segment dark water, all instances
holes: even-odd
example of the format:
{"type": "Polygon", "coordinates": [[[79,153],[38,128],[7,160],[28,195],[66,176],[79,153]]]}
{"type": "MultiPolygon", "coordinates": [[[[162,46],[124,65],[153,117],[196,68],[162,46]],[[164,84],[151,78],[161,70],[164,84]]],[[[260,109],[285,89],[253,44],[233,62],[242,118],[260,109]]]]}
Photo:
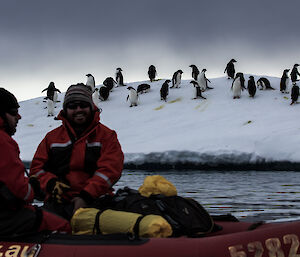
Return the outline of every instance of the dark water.
{"type": "Polygon", "coordinates": [[[173,183],[177,189],[178,195],[183,196],[192,197],[202,204],[211,214],[225,214],[230,213],[241,220],[247,220],[256,221],[260,220],[269,221],[274,221],[293,220],[300,219],[300,179],[299,181],[300,172],[288,171],[189,171],[178,171],[174,170],[168,171],[146,171],[136,170],[134,171],[124,170],[122,177],[115,186],[116,189],[126,186],[137,189],[142,185],[145,177],[151,175],[161,175],[173,183]]]}

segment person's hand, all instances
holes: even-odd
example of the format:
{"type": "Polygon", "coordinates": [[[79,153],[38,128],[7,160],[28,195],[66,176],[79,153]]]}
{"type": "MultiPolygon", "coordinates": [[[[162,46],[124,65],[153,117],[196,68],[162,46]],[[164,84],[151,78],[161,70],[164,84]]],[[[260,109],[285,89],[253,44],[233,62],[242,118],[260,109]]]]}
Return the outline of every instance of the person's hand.
{"type": "Polygon", "coordinates": [[[52,191],[52,198],[56,200],[56,202],[61,203],[62,203],[62,198],[63,194],[70,190],[70,186],[67,185],[61,182],[57,181],[56,182],[52,191]]]}
{"type": "Polygon", "coordinates": [[[77,209],[87,207],[87,205],[85,201],[80,197],[74,197],[72,200],[72,201],[74,204],[73,214],[74,213],[75,213],[77,209]]]}
{"type": "Polygon", "coordinates": [[[45,194],[42,190],[40,186],[40,182],[39,181],[35,175],[33,175],[29,177],[29,182],[31,185],[33,189],[34,193],[35,200],[36,199],[40,201],[43,201],[45,198],[45,194]]]}

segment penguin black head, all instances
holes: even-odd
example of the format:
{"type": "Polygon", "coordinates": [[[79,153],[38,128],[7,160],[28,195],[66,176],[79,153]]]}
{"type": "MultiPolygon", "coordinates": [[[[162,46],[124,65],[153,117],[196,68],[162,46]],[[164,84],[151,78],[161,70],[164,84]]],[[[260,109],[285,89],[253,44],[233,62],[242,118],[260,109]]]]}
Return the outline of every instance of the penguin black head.
{"type": "Polygon", "coordinates": [[[298,64],[294,64],[294,67],[298,67],[300,65],[298,64]]]}
{"type": "Polygon", "coordinates": [[[193,64],[188,67],[194,68],[197,66],[193,64]]]}
{"type": "Polygon", "coordinates": [[[120,71],[124,71],[120,68],[117,68],[116,70],[120,71]]]}
{"type": "Polygon", "coordinates": [[[86,74],[87,77],[94,77],[90,74],[86,74]]]}
{"type": "Polygon", "coordinates": [[[166,80],[165,83],[170,83],[172,81],[170,80],[166,80]]]}
{"type": "Polygon", "coordinates": [[[230,62],[238,62],[234,59],[231,59],[230,62]]]}
{"type": "Polygon", "coordinates": [[[202,71],[203,72],[204,72],[208,71],[204,68],[202,71]]]}
{"type": "Polygon", "coordinates": [[[252,79],[250,80],[254,79],[254,76],[249,76],[249,79],[252,79]]]}
{"type": "Polygon", "coordinates": [[[178,70],[178,71],[181,75],[183,72],[182,70],[178,70]]]}
{"type": "Polygon", "coordinates": [[[284,73],[288,73],[290,70],[291,69],[286,69],[285,68],[284,73]]]}

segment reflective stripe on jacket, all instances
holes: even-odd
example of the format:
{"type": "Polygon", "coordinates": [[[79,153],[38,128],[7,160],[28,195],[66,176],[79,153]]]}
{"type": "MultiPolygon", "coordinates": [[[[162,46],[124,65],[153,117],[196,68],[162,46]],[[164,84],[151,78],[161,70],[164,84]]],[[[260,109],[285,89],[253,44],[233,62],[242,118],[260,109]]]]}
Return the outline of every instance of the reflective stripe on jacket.
{"type": "Polygon", "coordinates": [[[94,115],[94,120],[81,137],[77,139],[74,131],[67,120],[63,117],[65,112],[61,111],[58,117],[64,123],[59,127],[49,132],[41,142],[38,147],[33,159],[30,170],[30,175],[36,175],[40,181],[42,190],[46,191],[47,184],[50,179],[55,178],[68,184],[71,186],[71,195],[75,195],[79,193],[83,190],[87,192],[94,198],[98,197],[104,194],[112,192],[112,187],[120,178],[123,167],[124,156],[115,131],[108,128],[99,122],[99,111],[97,110],[94,115]]]}

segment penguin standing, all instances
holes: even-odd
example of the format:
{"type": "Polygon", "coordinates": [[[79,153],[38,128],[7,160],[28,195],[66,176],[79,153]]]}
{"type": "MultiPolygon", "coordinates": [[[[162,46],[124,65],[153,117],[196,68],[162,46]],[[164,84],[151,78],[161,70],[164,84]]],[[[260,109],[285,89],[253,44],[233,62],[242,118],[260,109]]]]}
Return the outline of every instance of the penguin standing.
{"type": "Polygon", "coordinates": [[[247,87],[248,91],[250,97],[254,97],[256,92],[256,86],[255,81],[253,76],[249,76],[248,85],[247,87]]]}
{"type": "Polygon", "coordinates": [[[54,82],[50,82],[48,87],[42,90],[42,92],[47,91],[47,97],[45,98],[46,100],[49,99],[53,101],[55,102],[53,103],[57,102],[57,96],[55,100],[55,92],[57,95],[57,92],[61,93],[61,91],[55,87],[55,86],[54,82]]]}
{"type": "Polygon", "coordinates": [[[193,65],[188,66],[192,68],[192,78],[196,81],[197,81],[199,73],[200,73],[198,68],[196,67],[198,66],[191,64],[193,65]]]}
{"type": "Polygon", "coordinates": [[[156,69],[154,65],[150,65],[148,69],[148,74],[150,81],[151,82],[153,82],[154,81],[157,74],[157,73],[156,69]]]}
{"type": "Polygon", "coordinates": [[[283,72],[283,74],[281,78],[280,85],[280,91],[283,93],[288,93],[289,75],[288,77],[288,75],[289,69],[285,69],[283,72]]]}
{"type": "Polygon", "coordinates": [[[233,92],[233,99],[240,98],[241,96],[241,91],[245,89],[243,88],[242,84],[243,78],[241,73],[237,73],[235,78],[233,82],[232,83],[231,89],[233,92]]]}
{"type": "Polygon", "coordinates": [[[245,81],[244,74],[242,72],[238,72],[237,74],[236,72],[236,78],[237,76],[240,77],[241,85],[241,86],[243,90],[246,89],[245,85],[245,81]]]}
{"type": "Polygon", "coordinates": [[[193,84],[195,90],[194,94],[194,98],[193,99],[201,98],[206,99],[206,98],[202,96],[201,88],[200,87],[197,81],[190,81],[191,84],[193,84]]]}
{"type": "Polygon", "coordinates": [[[197,79],[198,84],[203,92],[207,89],[213,89],[213,88],[208,86],[208,82],[210,82],[211,83],[209,79],[206,78],[205,73],[208,70],[204,69],[203,69],[198,77],[198,81],[197,79]]]}
{"type": "Polygon", "coordinates": [[[112,90],[117,83],[112,77],[108,77],[103,81],[103,85],[107,87],[109,90],[109,91],[113,91],[112,90]]]}
{"type": "Polygon", "coordinates": [[[230,78],[234,79],[235,75],[235,69],[234,64],[236,61],[235,59],[231,59],[228,63],[224,71],[224,74],[227,70],[227,75],[229,80],[230,78]]]}
{"type": "Polygon", "coordinates": [[[129,99],[130,103],[130,107],[135,106],[137,106],[138,100],[138,96],[137,92],[133,87],[130,86],[126,88],[129,90],[129,95],[127,97],[127,102],[129,99]]]}
{"type": "Polygon", "coordinates": [[[271,86],[270,81],[266,78],[264,77],[262,77],[258,79],[257,82],[257,88],[259,88],[261,90],[268,90],[266,89],[276,90],[272,87],[271,86]]]}
{"type": "Polygon", "coordinates": [[[109,89],[109,88],[105,86],[101,86],[103,87],[100,87],[99,92],[99,99],[102,101],[106,101],[108,99],[110,90],[109,89]]]}
{"type": "Polygon", "coordinates": [[[120,86],[125,86],[124,84],[122,72],[123,70],[121,68],[117,68],[116,71],[116,77],[117,87],[120,86]]]}
{"type": "Polygon", "coordinates": [[[100,103],[99,94],[99,89],[97,88],[95,88],[94,93],[92,95],[92,99],[94,104],[98,107],[99,101],[100,103]]]}
{"type": "Polygon", "coordinates": [[[299,75],[300,77],[300,74],[297,69],[297,67],[300,65],[298,64],[294,64],[293,68],[290,75],[291,76],[291,80],[293,85],[296,84],[297,80],[298,82],[297,76],[299,75]]]}
{"type": "Polygon", "coordinates": [[[295,83],[295,86],[294,84],[291,90],[291,97],[292,101],[290,105],[291,105],[297,102],[299,95],[299,85],[298,87],[295,83]]]}
{"type": "Polygon", "coordinates": [[[183,73],[183,71],[181,70],[179,70],[175,72],[172,77],[172,84],[171,88],[179,88],[181,83],[181,77],[183,73]]]}
{"type": "Polygon", "coordinates": [[[93,76],[94,75],[88,74],[86,74],[87,78],[86,86],[90,88],[92,93],[94,92],[95,88],[95,80],[93,76]]]}
{"type": "Polygon", "coordinates": [[[167,101],[166,100],[168,95],[169,89],[169,85],[167,84],[171,82],[170,80],[166,80],[163,84],[160,90],[160,92],[161,100],[167,101]]]}

